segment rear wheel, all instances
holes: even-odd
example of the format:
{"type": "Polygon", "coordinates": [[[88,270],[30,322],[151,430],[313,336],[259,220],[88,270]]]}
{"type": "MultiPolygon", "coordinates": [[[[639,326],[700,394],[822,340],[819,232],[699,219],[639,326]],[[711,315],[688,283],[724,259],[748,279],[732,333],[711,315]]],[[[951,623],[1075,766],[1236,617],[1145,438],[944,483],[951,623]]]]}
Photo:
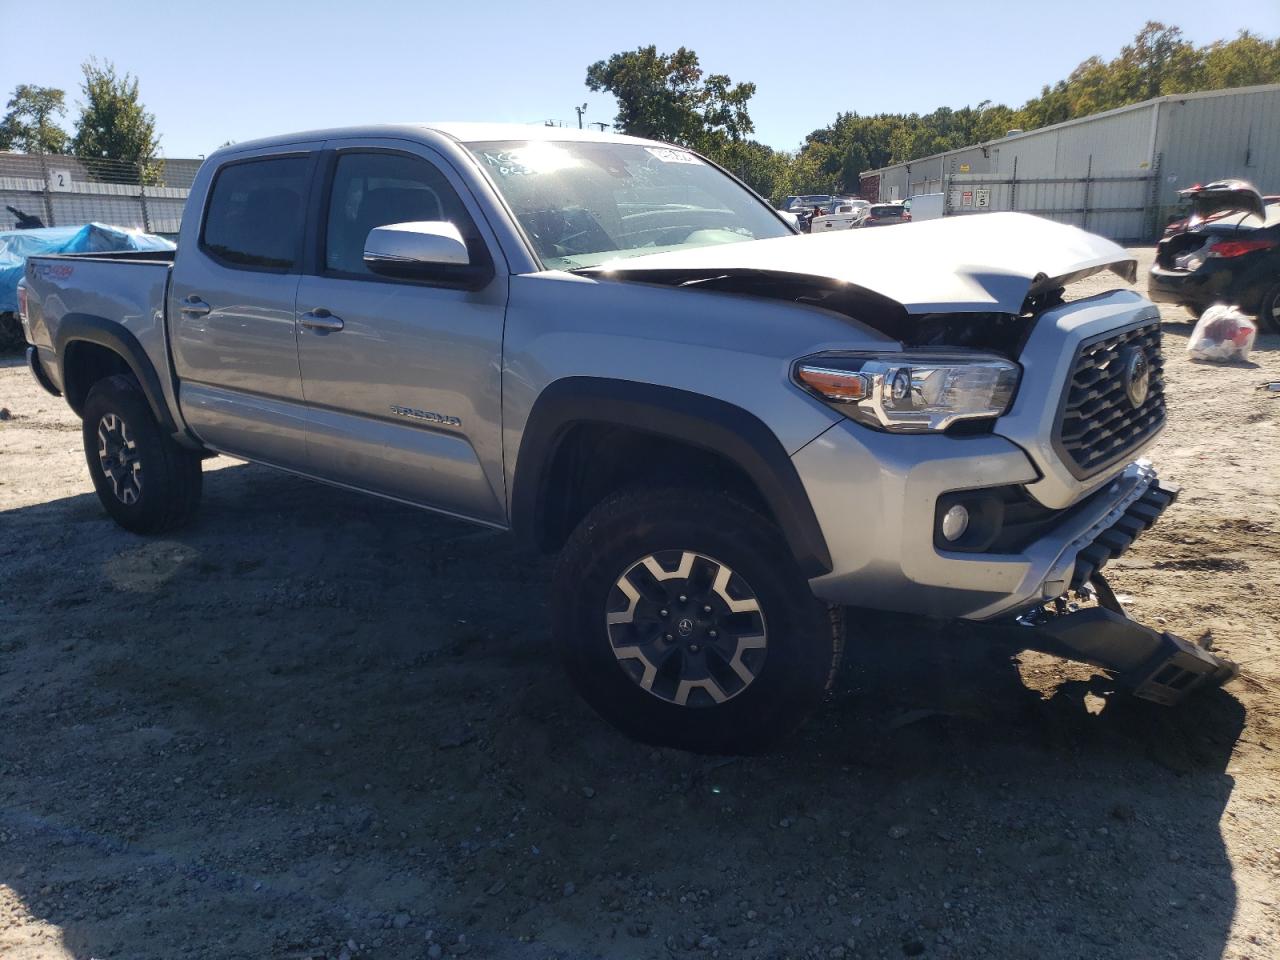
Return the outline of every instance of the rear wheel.
{"type": "Polygon", "coordinates": [[[554,621],[557,643],[577,691],[607,720],[638,740],[708,753],[759,752],[794,731],[823,697],[833,678],[843,643],[843,618],[813,596],[776,525],[749,505],[726,494],[680,488],[618,492],[591,511],[562,550],[554,582],[554,621]]]}
{"type": "Polygon", "coordinates": [[[114,375],[94,383],[84,403],[82,431],[87,464],[98,496],[107,513],[121,526],[136,533],[155,533],[176,528],[187,522],[200,504],[202,489],[201,455],[181,447],[161,429],[138,383],[131,376],[114,375]]]}
{"type": "Polygon", "coordinates": [[[1280,332],[1280,284],[1275,284],[1264,293],[1260,303],[1257,316],[1260,327],[1264,333],[1276,334],[1280,332]]]}

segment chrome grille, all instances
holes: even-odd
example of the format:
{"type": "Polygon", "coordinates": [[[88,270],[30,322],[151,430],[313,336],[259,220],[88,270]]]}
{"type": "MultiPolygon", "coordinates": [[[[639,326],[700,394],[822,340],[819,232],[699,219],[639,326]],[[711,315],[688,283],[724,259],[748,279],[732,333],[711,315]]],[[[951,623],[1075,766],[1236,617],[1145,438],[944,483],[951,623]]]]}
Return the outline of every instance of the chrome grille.
{"type": "Polygon", "coordinates": [[[1077,478],[1089,476],[1117,462],[1160,430],[1165,419],[1160,323],[1155,321],[1145,325],[1085,342],[1078,352],[1066,390],[1054,438],[1055,445],[1064,462],[1077,478]],[[1139,407],[1134,407],[1126,388],[1125,363],[1135,348],[1144,351],[1149,365],[1149,389],[1145,400],[1139,407]]]}

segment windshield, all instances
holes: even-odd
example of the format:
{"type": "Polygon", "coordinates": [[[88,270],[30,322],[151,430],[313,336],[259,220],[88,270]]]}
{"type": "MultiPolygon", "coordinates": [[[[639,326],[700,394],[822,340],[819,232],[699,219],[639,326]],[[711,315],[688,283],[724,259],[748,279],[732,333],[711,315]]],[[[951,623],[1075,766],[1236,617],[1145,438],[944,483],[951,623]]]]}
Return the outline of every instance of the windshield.
{"type": "Polygon", "coordinates": [[[680,149],[613,142],[553,142],[507,141],[466,144],[492,177],[546,268],[570,270],[595,266],[617,259],[701,246],[791,235],[792,231],[766,205],[733,180],[692,153],[680,149]]]}
{"type": "Polygon", "coordinates": [[[903,207],[896,205],[890,206],[872,206],[869,212],[872,217],[899,216],[903,211],[903,207]]]}

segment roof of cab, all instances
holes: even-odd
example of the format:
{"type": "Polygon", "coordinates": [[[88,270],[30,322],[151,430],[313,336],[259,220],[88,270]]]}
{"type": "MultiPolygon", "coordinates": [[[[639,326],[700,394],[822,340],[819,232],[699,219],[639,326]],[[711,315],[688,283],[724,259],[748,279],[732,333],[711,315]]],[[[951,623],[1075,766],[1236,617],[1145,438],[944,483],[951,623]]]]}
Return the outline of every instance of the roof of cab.
{"type": "Polygon", "coordinates": [[[546,142],[551,141],[584,141],[661,145],[658,141],[618,134],[536,124],[465,122],[424,122],[418,123],[367,125],[304,131],[238,142],[217,152],[236,153],[270,147],[332,139],[361,137],[415,138],[427,133],[441,135],[462,143],[523,140],[546,142]]]}
{"type": "Polygon", "coordinates": [[[524,140],[541,141],[583,141],[612,142],[654,145],[660,141],[620,134],[607,133],[591,130],[533,124],[470,122],[429,122],[419,126],[437,131],[464,143],[495,141],[524,140]]]}

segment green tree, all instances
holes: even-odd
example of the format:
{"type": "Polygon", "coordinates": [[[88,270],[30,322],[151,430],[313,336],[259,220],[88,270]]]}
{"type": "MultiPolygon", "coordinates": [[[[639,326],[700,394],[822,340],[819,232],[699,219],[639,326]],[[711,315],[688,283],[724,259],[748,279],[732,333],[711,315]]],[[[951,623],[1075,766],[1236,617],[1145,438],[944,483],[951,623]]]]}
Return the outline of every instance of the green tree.
{"type": "Polygon", "coordinates": [[[97,167],[94,172],[103,180],[129,182],[141,175],[144,183],[157,182],[163,170],[163,161],[155,157],[159,146],[154,115],[145,110],[139,99],[138,80],[130,74],[119,75],[110,61],[102,64],[91,58],[82,65],[84,77],[82,88],[84,99],[72,144],[75,155],[83,159],[118,161],[129,166],[118,168],[108,163],[97,167]]]}
{"type": "Polygon", "coordinates": [[[1280,82],[1280,38],[1269,41],[1248,31],[1242,31],[1232,41],[1216,41],[1203,50],[1203,80],[1205,89],[1218,89],[1280,82]]]}
{"type": "Polygon", "coordinates": [[[65,113],[65,93],[60,89],[20,83],[14,90],[7,104],[7,112],[0,124],[0,150],[13,150],[22,152],[56,154],[65,152],[69,135],[57,124],[57,118],[65,113]]]}
{"type": "Polygon", "coordinates": [[[683,144],[712,155],[754,131],[747,106],[756,89],[753,83],[735,83],[724,73],[705,76],[696,53],[682,46],[673,54],[659,53],[654,45],[613,55],[588,67],[585,83],[591,91],[611,93],[618,101],[618,112],[613,125],[624,133],[683,144]]]}

